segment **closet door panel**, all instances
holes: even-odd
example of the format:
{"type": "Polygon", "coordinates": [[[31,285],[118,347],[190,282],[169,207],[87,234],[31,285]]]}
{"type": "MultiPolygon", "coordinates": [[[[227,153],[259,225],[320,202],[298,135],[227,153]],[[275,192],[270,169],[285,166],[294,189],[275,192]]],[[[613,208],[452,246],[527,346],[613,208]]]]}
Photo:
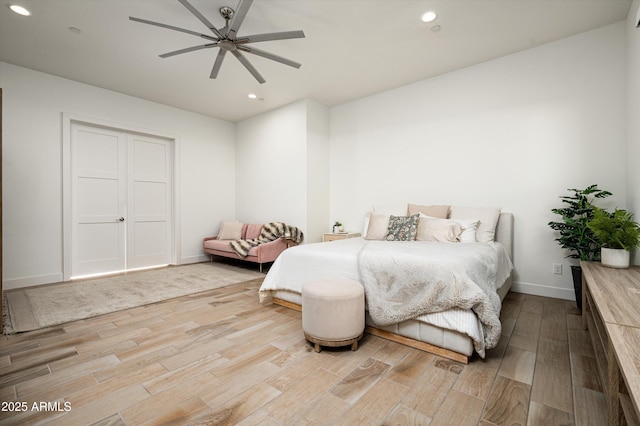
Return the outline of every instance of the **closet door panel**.
{"type": "Polygon", "coordinates": [[[172,163],[171,142],[163,139],[137,135],[129,135],[128,143],[130,152],[129,179],[129,205],[130,210],[128,228],[128,263],[130,268],[136,268],[147,267],[170,263],[171,259],[172,207],[172,163]]]}
{"type": "Polygon", "coordinates": [[[110,130],[77,124],[72,124],[71,154],[72,174],[71,184],[72,202],[72,276],[82,276],[126,269],[125,228],[124,224],[126,197],[126,134],[110,130]]]}

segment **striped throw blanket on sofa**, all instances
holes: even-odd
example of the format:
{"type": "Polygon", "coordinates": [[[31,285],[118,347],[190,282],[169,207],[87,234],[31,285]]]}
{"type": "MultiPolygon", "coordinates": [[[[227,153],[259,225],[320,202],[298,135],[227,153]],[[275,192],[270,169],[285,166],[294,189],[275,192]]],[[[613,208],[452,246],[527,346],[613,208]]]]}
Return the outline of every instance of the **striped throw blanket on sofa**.
{"type": "Polygon", "coordinates": [[[277,240],[279,238],[285,238],[297,243],[303,242],[303,233],[299,228],[288,225],[282,222],[272,222],[263,225],[260,235],[257,238],[245,240],[235,240],[230,242],[231,247],[239,256],[243,257],[247,256],[251,248],[261,244],[277,240]]]}

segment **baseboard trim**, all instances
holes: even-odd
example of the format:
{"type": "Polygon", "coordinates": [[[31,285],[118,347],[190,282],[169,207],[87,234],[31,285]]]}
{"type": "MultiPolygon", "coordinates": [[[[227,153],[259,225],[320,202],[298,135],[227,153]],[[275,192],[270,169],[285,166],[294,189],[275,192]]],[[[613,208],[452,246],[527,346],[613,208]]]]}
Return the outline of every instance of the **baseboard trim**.
{"type": "Polygon", "coordinates": [[[3,280],[2,287],[4,291],[23,288],[46,284],[57,283],[63,281],[63,276],[62,272],[57,274],[53,274],[20,278],[3,280]]]}
{"type": "Polygon", "coordinates": [[[575,293],[573,289],[570,289],[554,287],[538,284],[518,282],[514,282],[510,290],[519,293],[542,296],[566,300],[575,301],[575,293]]]}

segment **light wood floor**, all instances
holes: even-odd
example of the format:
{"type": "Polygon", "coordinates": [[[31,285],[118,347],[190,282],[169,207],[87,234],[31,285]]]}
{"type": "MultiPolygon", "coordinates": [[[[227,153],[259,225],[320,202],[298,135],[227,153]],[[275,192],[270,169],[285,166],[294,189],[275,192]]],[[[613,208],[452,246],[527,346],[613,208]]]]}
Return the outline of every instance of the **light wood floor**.
{"type": "Polygon", "coordinates": [[[356,351],[336,349],[315,353],[303,337],[300,313],[283,307],[259,305],[257,294],[259,280],[38,331],[3,337],[0,352],[0,424],[121,425],[164,424],[253,424],[280,425],[316,424],[523,425],[606,425],[605,407],[588,333],[581,329],[581,318],[573,302],[512,293],[506,297],[502,312],[503,336],[498,347],[490,351],[485,361],[475,356],[467,366],[367,334],[356,351]],[[26,402],[27,412],[8,412],[8,401],[26,402]],[[34,401],[37,409],[44,402],[61,411],[33,410],[34,401]]]}

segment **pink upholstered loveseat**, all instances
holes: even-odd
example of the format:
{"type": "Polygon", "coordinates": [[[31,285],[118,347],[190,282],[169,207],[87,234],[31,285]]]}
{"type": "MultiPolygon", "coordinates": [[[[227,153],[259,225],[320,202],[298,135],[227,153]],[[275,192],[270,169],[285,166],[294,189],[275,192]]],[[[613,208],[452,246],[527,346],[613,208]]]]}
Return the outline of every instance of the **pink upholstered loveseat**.
{"type": "MultiPolygon", "coordinates": [[[[205,238],[203,242],[204,252],[210,255],[242,260],[259,264],[260,273],[262,270],[262,264],[272,262],[286,249],[297,244],[296,242],[287,239],[281,238],[252,247],[246,257],[240,257],[229,244],[236,239],[219,239],[219,235],[205,238]]],[[[250,240],[259,237],[263,226],[262,224],[243,224],[240,239],[250,240]]]]}

